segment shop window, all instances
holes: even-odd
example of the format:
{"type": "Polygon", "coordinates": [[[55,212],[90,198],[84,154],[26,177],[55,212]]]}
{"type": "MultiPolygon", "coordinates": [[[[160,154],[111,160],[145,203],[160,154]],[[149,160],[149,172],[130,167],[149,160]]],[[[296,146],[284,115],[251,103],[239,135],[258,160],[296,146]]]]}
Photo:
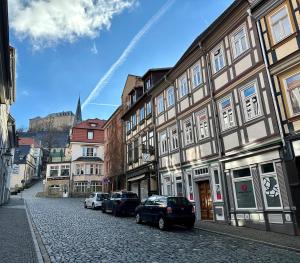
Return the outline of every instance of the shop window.
{"type": "Polygon", "coordinates": [[[232,100],[231,96],[228,96],[220,101],[219,103],[220,119],[223,132],[224,131],[231,128],[235,126],[235,121],[234,117],[232,100]]]}
{"type": "Polygon", "coordinates": [[[287,101],[289,112],[290,117],[292,117],[296,116],[300,114],[300,72],[298,72],[283,78],[284,93],[287,101]]]}
{"type": "Polygon", "coordinates": [[[216,73],[218,72],[225,67],[225,61],[223,47],[221,44],[220,46],[215,49],[212,53],[212,58],[214,73],[216,73]]]}
{"type": "Polygon", "coordinates": [[[261,176],[261,180],[264,198],[264,200],[266,207],[271,209],[278,208],[282,208],[280,193],[278,182],[277,175],[275,171],[274,164],[272,163],[265,163],[267,164],[263,164],[260,166],[261,176]]]}
{"type": "Polygon", "coordinates": [[[255,194],[254,192],[253,181],[251,173],[250,168],[242,168],[244,169],[235,170],[233,171],[233,175],[232,177],[233,181],[233,185],[235,200],[236,205],[237,209],[255,209],[256,207],[255,194]]]}
{"type": "Polygon", "coordinates": [[[281,7],[272,14],[269,17],[269,22],[271,29],[272,37],[274,45],[275,44],[281,41],[293,33],[292,23],[291,22],[289,14],[288,7],[285,5],[281,7]]]}
{"type": "Polygon", "coordinates": [[[205,139],[205,138],[209,137],[209,129],[207,113],[206,109],[196,114],[196,121],[197,125],[198,135],[199,140],[205,139]]]}
{"type": "Polygon", "coordinates": [[[185,145],[189,145],[189,144],[193,143],[193,129],[192,120],[191,118],[186,120],[183,123],[184,135],[185,145]]]}
{"type": "Polygon", "coordinates": [[[259,99],[257,91],[256,83],[252,83],[252,84],[244,88],[240,91],[242,101],[244,112],[245,121],[248,121],[256,118],[260,116],[261,116],[261,108],[259,99]]]}
{"type": "Polygon", "coordinates": [[[246,51],[249,47],[246,31],[246,27],[244,26],[240,28],[232,35],[231,39],[234,58],[238,57],[239,56],[246,51]]]}
{"type": "Polygon", "coordinates": [[[170,129],[170,133],[171,151],[178,149],[179,146],[178,141],[178,134],[176,126],[174,126],[174,127],[170,129]]]}

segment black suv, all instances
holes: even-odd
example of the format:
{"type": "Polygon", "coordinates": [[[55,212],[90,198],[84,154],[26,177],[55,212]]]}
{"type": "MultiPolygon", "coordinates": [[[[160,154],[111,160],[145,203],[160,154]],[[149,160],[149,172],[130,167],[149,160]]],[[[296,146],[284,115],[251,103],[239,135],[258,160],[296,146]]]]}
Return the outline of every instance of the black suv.
{"type": "Polygon", "coordinates": [[[108,199],[103,201],[102,206],[102,212],[104,213],[109,212],[116,216],[127,214],[134,214],[135,210],[135,209],[140,203],[140,201],[136,193],[125,191],[121,191],[119,192],[114,192],[111,197],[111,198],[108,199]]]}
{"type": "Polygon", "coordinates": [[[188,228],[193,228],[195,220],[195,216],[193,204],[184,197],[160,196],[151,196],[140,205],[136,208],[135,213],[136,219],[136,223],[151,222],[157,224],[161,230],[165,230],[169,226],[173,224],[178,224],[186,226],[188,228]]]}

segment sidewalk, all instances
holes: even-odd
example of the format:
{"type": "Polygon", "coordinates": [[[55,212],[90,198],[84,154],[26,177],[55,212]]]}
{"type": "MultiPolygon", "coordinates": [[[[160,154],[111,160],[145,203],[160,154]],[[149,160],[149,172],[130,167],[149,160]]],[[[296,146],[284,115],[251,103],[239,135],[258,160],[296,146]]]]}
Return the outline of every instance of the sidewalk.
{"type": "Polygon", "coordinates": [[[269,245],[280,247],[286,249],[290,249],[295,251],[300,252],[300,236],[292,236],[278,233],[263,231],[245,227],[237,227],[225,224],[220,224],[212,222],[205,221],[195,222],[195,228],[219,234],[227,235],[232,237],[245,239],[263,243],[269,245]]]}
{"type": "Polygon", "coordinates": [[[0,247],[1,263],[25,263],[38,263],[38,261],[33,239],[30,226],[28,220],[24,202],[19,196],[12,196],[8,204],[0,206],[0,247]]]}

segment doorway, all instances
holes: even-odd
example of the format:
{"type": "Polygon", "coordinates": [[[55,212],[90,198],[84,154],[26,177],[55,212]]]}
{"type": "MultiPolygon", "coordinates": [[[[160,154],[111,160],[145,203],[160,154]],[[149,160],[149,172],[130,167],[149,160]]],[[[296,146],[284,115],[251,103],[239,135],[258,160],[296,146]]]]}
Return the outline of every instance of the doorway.
{"type": "Polygon", "coordinates": [[[201,220],[213,220],[213,214],[212,203],[210,185],[209,180],[205,180],[198,183],[199,190],[200,204],[201,216],[201,220]]]}

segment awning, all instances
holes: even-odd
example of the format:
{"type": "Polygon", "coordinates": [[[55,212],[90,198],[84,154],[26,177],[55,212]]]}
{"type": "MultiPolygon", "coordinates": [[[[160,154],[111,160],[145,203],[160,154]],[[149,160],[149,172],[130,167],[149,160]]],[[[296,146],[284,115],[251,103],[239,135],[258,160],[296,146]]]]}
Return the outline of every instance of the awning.
{"type": "Polygon", "coordinates": [[[144,174],[142,175],[128,179],[127,181],[130,182],[140,180],[146,177],[145,176],[144,174]]]}

